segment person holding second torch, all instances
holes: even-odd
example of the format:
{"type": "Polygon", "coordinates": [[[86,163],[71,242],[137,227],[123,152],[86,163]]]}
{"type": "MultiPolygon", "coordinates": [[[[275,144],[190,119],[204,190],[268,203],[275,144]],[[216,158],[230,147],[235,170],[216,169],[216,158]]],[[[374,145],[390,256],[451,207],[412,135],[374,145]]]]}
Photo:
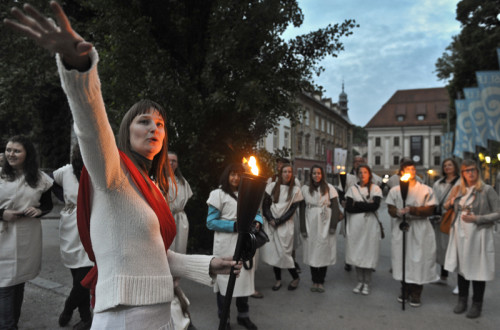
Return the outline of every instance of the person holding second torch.
{"type": "Polygon", "coordinates": [[[439,278],[436,269],[436,246],[434,230],[428,218],[433,212],[435,207],[438,203],[431,188],[417,181],[416,176],[416,168],[414,162],[410,160],[402,163],[400,167],[400,175],[409,174],[409,185],[405,208],[401,193],[400,186],[395,186],[389,191],[386,201],[389,213],[392,218],[392,261],[393,279],[407,282],[404,298],[401,294],[397,301],[410,300],[409,305],[418,308],[421,304],[421,295],[423,288],[423,284],[435,281],[439,278]],[[409,223],[409,229],[406,235],[405,279],[402,276],[402,269],[403,231],[399,228],[404,216],[409,223]]]}

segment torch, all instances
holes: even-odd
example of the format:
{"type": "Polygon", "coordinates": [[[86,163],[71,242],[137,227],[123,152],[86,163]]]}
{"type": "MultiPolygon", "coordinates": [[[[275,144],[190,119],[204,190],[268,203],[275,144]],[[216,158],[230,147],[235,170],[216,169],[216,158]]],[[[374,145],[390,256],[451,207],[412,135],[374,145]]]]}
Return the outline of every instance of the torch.
{"type": "MultiPolygon", "coordinates": [[[[405,266],[406,260],[405,256],[406,252],[406,233],[409,229],[409,224],[406,220],[406,214],[403,214],[403,218],[401,223],[399,227],[403,233],[402,248],[402,284],[403,282],[402,289],[402,310],[405,310],[405,295],[406,291],[405,272],[405,266]]],[[[403,203],[403,208],[407,207],[406,206],[406,200],[409,188],[409,183],[410,175],[411,174],[407,173],[401,177],[400,182],[400,190],[403,203]]]]}
{"type": "Polygon", "coordinates": [[[345,198],[346,188],[346,174],[345,170],[344,170],[339,173],[339,176],[342,189],[342,193],[340,197],[340,199],[342,202],[345,198]]]}
{"type": "MultiPolygon", "coordinates": [[[[258,170],[256,163],[255,157],[252,156],[248,164],[251,168],[252,174],[246,172],[242,175],[238,191],[237,212],[237,225],[238,237],[235,250],[233,257],[233,261],[247,261],[253,258],[256,251],[255,236],[251,231],[252,225],[262,200],[267,182],[266,178],[258,175],[258,170]]],[[[234,272],[234,267],[232,267],[227,287],[222,314],[220,319],[219,330],[225,330],[226,326],[236,279],[234,272]]],[[[247,161],[244,157],[244,163],[247,161]]]]}

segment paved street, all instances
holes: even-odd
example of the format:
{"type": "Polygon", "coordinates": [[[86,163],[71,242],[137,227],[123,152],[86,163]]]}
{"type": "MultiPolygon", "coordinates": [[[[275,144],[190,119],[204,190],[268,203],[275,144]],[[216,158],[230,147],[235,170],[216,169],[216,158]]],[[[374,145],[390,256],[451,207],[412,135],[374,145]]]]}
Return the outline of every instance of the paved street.
{"type": "MultiPolygon", "coordinates": [[[[287,291],[286,286],[291,279],[287,271],[282,273],[284,285],[278,292],[271,291],[274,280],[272,268],[262,263],[258,265],[256,280],[256,288],[265,295],[264,299],[250,299],[250,317],[260,329],[379,329],[498,329],[500,324],[500,286],[498,266],[500,263],[499,236],[496,241],[497,280],[487,283],[482,316],[475,320],[468,319],[463,315],[455,315],[452,311],[457,299],[451,292],[456,283],[456,275],[452,274],[447,285],[435,284],[425,285],[422,297],[422,306],[418,308],[406,307],[406,311],[402,311],[396,300],[400,284],[394,280],[389,272],[390,266],[390,224],[385,203],[380,211],[381,219],[384,225],[386,237],[382,242],[380,262],[373,276],[372,293],[368,296],[356,295],[351,292],[356,283],[355,272],[344,272],[344,240],[339,236],[338,245],[337,264],[328,268],[325,286],[326,293],[312,293],[309,289],[311,285],[309,270],[302,264],[300,250],[298,260],[302,267],[301,282],[297,291],[287,291]]],[[[42,271],[39,277],[26,285],[25,298],[20,323],[20,329],[58,329],[57,319],[71,284],[71,274],[60,262],[58,242],[58,221],[54,214],[52,219],[43,221],[44,246],[42,271]]],[[[190,309],[194,325],[199,329],[217,329],[218,323],[215,295],[211,289],[185,280],[181,285],[191,303],[190,309]]],[[[232,329],[244,329],[236,323],[236,310],[233,302],[231,323],[232,329]]],[[[74,324],[79,320],[76,312],[70,324],[74,324]]]]}

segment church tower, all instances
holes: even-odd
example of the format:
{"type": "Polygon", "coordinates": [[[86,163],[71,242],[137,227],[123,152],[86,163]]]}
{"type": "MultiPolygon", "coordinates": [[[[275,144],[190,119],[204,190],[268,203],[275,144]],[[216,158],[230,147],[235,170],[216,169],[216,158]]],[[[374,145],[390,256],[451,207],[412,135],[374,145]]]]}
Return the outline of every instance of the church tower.
{"type": "Polygon", "coordinates": [[[347,95],[344,91],[344,82],[342,82],[342,91],[339,95],[339,100],[338,102],[339,106],[342,116],[347,117],[348,117],[348,99],[347,95]]]}

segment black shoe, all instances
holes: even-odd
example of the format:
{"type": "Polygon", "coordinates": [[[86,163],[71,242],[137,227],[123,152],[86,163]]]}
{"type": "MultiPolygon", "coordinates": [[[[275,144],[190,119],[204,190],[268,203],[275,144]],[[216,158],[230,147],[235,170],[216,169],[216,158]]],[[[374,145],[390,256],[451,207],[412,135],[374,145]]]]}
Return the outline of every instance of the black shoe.
{"type": "Polygon", "coordinates": [[[59,317],[58,322],[61,328],[67,325],[68,324],[72,317],[73,312],[72,310],[70,311],[63,310],[59,317]]]}
{"type": "Polygon", "coordinates": [[[352,270],[352,266],[351,265],[346,263],[344,267],[344,270],[350,272],[352,270]]]}
{"type": "Polygon", "coordinates": [[[85,321],[81,320],[76,324],[73,326],[73,330],[89,330],[91,327],[92,323],[92,319],[85,321]]]}
{"type": "Polygon", "coordinates": [[[248,318],[250,317],[237,317],[237,322],[240,326],[241,325],[247,329],[253,330],[257,330],[258,329],[256,325],[248,318]]]}
{"type": "Polygon", "coordinates": [[[300,278],[298,278],[293,280],[292,280],[288,286],[288,290],[292,291],[297,289],[298,286],[300,281],[300,278]]]}

